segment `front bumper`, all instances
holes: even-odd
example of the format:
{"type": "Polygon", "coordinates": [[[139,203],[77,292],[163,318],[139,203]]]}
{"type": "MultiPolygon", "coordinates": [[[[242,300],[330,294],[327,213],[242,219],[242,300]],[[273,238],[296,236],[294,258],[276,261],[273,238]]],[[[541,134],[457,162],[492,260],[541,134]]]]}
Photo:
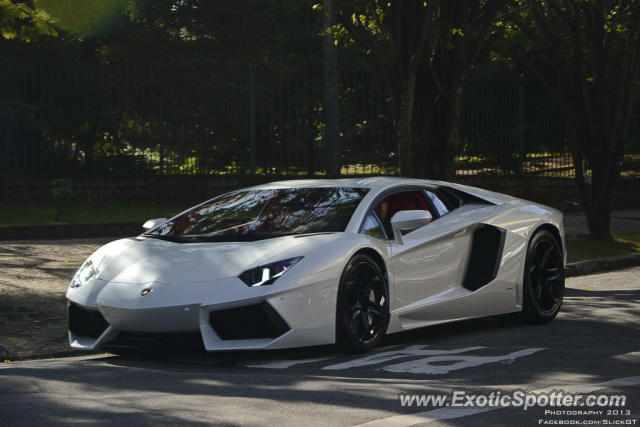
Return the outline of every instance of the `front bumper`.
{"type": "Polygon", "coordinates": [[[313,277],[279,282],[262,288],[249,288],[237,278],[224,279],[214,282],[198,282],[178,284],[147,283],[143,284],[128,284],[107,282],[96,279],[90,286],[68,289],[69,343],[73,348],[87,350],[118,348],[152,348],[201,347],[208,351],[252,349],[271,349],[329,344],[335,342],[335,310],[337,280],[328,274],[320,274],[313,277]]]}

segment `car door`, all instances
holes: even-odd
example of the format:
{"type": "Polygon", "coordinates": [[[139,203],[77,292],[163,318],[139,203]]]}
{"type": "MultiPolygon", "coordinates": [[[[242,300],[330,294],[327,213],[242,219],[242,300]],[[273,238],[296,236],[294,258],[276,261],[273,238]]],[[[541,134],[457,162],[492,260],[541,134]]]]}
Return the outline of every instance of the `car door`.
{"type": "Polygon", "coordinates": [[[474,235],[483,222],[499,213],[502,208],[489,203],[469,202],[446,214],[434,216],[434,221],[403,236],[403,244],[391,243],[390,267],[394,276],[392,304],[392,312],[399,323],[392,326],[395,330],[412,328],[451,320],[485,316],[512,311],[515,294],[513,283],[497,280],[478,289],[471,290],[462,286],[469,263],[474,235]]]}
{"type": "MultiPolygon", "coordinates": [[[[409,190],[413,196],[422,198],[424,205],[413,206],[406,203],[402,206],[390,206],[394,201],[389,201],[391,217],[397,210],[419,209],[423,206],[428,206],[433,218],[430,223],[404,235],[400,244],[392,240],[391,245],[390,267],[393,271],[394,283],[394,294],[392,311],[407,312],[417,310],[434,300],[445,297],[459,286],[465,253],[468,245],[468,235],[467,231],[470,221],[461,220],[455,211],[446,213],[428,197],[427,189],[409,190]]],[[[399,193],[409,193],[407,190],[399,193]]]]}

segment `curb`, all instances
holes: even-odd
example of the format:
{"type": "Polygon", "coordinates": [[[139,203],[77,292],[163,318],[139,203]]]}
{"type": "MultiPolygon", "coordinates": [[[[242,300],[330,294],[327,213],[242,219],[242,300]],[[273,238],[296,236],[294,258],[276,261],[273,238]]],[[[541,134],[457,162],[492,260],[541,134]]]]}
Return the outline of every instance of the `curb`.
{"type": "Polygon", "coordinates": [[[640,266],[640,254],[628,254],[625,255],[586,260],[576,262],[567,264],[565,268],[565,277],[572,277],[597,273],[622,269],[631,267],[640,266]]]}
{"type": "Polygon", "coordinates": [[[85,355],[96,354],[96,352],[90,352],[74,350],[70,350],[68,351],[63,351],[46,353],[38,354],[32,354],[24,356],[16,356],[13,358],[9,355],[5,355],[3,359],[8,360],[10,361],[5,363],[21,362],[33,360],[46,359],[79,356],[85,355]]]}

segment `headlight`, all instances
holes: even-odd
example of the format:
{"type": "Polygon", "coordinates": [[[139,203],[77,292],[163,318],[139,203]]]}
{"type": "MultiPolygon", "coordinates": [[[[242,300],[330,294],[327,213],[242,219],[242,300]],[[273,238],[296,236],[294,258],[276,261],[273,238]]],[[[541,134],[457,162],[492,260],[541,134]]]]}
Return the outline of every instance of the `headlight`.
{"type": "Polygon", "coordinates": [[[98,275],[98,272],[94,266],[92,261],[88,260],[81,266],[75,274],[71,282],[70,287],[73,288],[77,288],[88,283],[98,275]]]}
{"type": "Polygon", "coordinates": [[[281,276],[289,269],[304,257],[296,257],[260,266],[244,272],[238,277],[248,286],[255,287],[266,285],[270,285],[281,276]]]}

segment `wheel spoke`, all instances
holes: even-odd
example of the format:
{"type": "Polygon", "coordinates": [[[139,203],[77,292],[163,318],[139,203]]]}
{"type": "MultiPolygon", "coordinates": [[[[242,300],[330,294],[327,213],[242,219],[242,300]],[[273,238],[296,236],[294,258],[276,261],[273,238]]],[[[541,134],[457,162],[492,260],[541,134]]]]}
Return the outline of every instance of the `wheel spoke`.
{"type": "Polygon", "coordinates": [[[560,279],[560,275],[559,274],[556,274],[552,275],[546,276],[545,280],[547,283],[554,282],[559,279],[560,279]]]}
{"type": "Polygon", "coordinates": [[[362,335],[361,327],[361,323],[355,319],[358,317],[357,313],[353,313],[349,320],[349,325],[353,336],[360,338],[362,335]]]}
{"type": "Polygon", "coordinates": [[[549,287],[545,285],[543,288],[542,307],[544,311],[547,311],[552,308],[553,304],[552,296],[551,295],[549,291],[549,287]]]}
{"type": "Polygon", "coordinates": [[[548,263],[551,255],[554,250],[553,246],[549,245],[546,249],[543,254],[543,257],[541,262],[540,267],[544,269],[544,268],[548,267],[548,263]]]}
{"type": "Polygon", "coordinates": [[[559,284],[555,284],[557,285],[552,286],[552,292],[556,301],[558,301],[561,299],[562,295],[562,289],[560,285],[559,284]]]}
{"type": "Polygon", "coordinates": [[[368,313],[366,311],[360,310],[359,315],[361,323],[362,329],[362,336],[363,338],[369,335],[370,333],[370,325],[368,317],[368,313]]]}
{"type": "Polygon", "coordinates": [[[370,295],[371,289],[367,288],[363,289],[360,289],[359,293],[358,294],[357,300],[362,306],[366,306],[370,301],[370,295]]]}
{"type": "Polygon", "coordinates": [[[562,286],[562,269],[561,271],[562,260],[556,247],[552,242],[543,240],[538,243],[534,250],[531,265],[528,270],[529,280],[534,301],[540,312],[546,314],[551,313],[556,310],[561,300],[562,286]]]}
{"type": "Polygon", "coordinates": [[[347,283],[345,284],[347,288],[347,293],[348,291],[349,295],[353,295],[355,291],[356,292],[357,292],[358,286],[358,282],[357,282],[354,280],[347,280],[347,283]]]}
{"type": "Polygon", "coordinates": [[[359,277],[362,282],[370,282],[374,273],[368,266],[364,265],[362,265],[359,269],[359,277]]]}
{"type": "Polygon", "coordinates": [[[366,309],[367,313],[374,316],[379,318],[382,317],[383,313],[383,308],[374,304],[370,304],[370,305],[366,307],[366,309]]]}

